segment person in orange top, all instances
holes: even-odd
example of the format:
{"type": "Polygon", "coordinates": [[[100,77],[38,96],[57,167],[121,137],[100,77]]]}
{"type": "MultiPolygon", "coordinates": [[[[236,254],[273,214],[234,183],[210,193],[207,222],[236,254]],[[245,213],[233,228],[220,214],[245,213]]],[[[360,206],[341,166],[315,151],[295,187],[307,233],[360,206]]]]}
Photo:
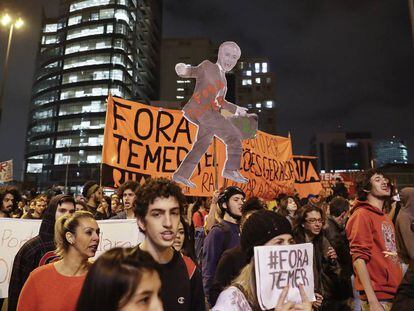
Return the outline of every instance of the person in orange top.
{"type": "Polygon", "coordinates": [[[388,217],[383,211],[384,203],[391,195],[391,189],[389,179],[384,176],[380,171],[373,169],[364,172],[359,176],[357,182],[358,200],[351,211],[351,215],[346,226],[346,232],[350,245],[350,251],[356,276],[355,283],[355,288],[360,294],[362,310],[379,311],[390,310],[399,285],[402,279],[402,273],[397,254],[394,225],[388,217]]]}
{"type": "Polygon", "coordinates": [[[89,258],[94,257],[99,243],[99,227],[93,216],[90,212],[82,211],[77,211],[71,216],[66,215],[61,217],[56,221],[55,228],[55,241],[57,248],[56,252],[61,258],[61,260],[38,268],[32,271],[23,288],[20,294],[17,309],[19,311],[40,311],[45,310],[66,311],[75,310],[78,298],[90,265],[89,258]]]}

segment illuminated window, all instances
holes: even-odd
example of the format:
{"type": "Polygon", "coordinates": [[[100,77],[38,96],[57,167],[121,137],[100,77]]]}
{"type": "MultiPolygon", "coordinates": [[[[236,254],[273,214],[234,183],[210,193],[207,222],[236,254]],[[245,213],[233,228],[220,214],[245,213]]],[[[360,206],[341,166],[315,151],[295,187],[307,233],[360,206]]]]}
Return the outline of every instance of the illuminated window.
{"type": "Polygon", "coordinates": [[[109,4],[111,0],[86,0],[84,1],[79,1],[70,5],[69,11],[72,12],[79,10],[80,10],[91,7],[105,5],[109,4]]]}
{"type": "Polygon", "coordinates": [[[255,63],[255,73],[260,73],[260,63],[255,63]]]}
{"type": "Polygon", "coordinates": [[[82,16],[81,15],[77,15],[75,16],[71,16],[68,20],[68,26],[70,26],[81,23],[82,19],[82,16]]]}
{"type": "Polygon", "coordinates": [[[257,103],[256,103],[255,107],[257,108],[261,108],[262,106],[260,102],[259,102],[257,103]]]}
{"type": "Polygon", "coordinates": [[[104,26],[102,25],[92,25],[90,26],[86,26],[86,27],[69,30],[67,34],[67,40],[93,35],[102,34],[104,33],[104,26]]]}
{"type": "Polygon", "coordinates": [[[41,173],[43,168],[43,164],[41,163],[28,163],[27,168],[27,173],[41,173]]]}
{"type": "Polygon", "coordinates": [[[184,88],[177,88],[177,91],[184,91],[184,88]]]}
{"type": "Polygon", "coordinates": [[[356,142],[346,142],[346,147],[349,148],[353,148],[358,147],[358,143],[356,142]]]}
{"type": "Polygon", "coordinates": [[[117,11],[116,9],[115,15],[114,15],[117,20],[123,20],[127,23],[129,24],[129,18],[126,10],[122,9],[118,9],[117,11]]]}
{"type": "Polygon", "coordinates": [[[184,96],[177,95],[176,98],[177,99],[184,99],[184,96]]]}
{"type": "Polygon", "coordinates": [[[265,107],[268,108],[273,108],[274,106],[274,105],[273,101],[266,101],[265,103],[265,107]]]}
{"type": "Polygon", "coordinates": [[[99,12],[100,19],[106,19],[113,18],[114,16],[114,9],[101,9],[99,12]]]}
{"type": "Polygon", "coordinates": [[[252,71],[251,70],[247,70],[246,73],[247,76],[251,76],[252,75],[252,71]]]}
{"type": "Polygon", "coordinates": [[[52,32],[56,32],[58,28],[58,25],[56,24],[46,24],[44,28],[44,32],[47,33],[52,32]]]}
{"type": "Polygon", "coordinates": [[[271,83],[271,78],[269,77],[266,78],[266,82],[267,84],[271,83]]]}
{"type": "Polygon", "coordinates": [[[255,82],[258,84],[262,83],[261,82],[261,78],[255,78],[255,82]]]}
{"type": "Polygon", "coordinates": [[[268,64],[265,62],[263,62],[262,65],[262,73],[267,73],[268,71],[268,64]]]}
{"type": "Polygon", "coordinates": [[[57,36],[52,35],[54,36],[48,35],[50,36],[43,36],[42,39],[42,44],[53,44],[57,42],[58,42],[57,36]]]}

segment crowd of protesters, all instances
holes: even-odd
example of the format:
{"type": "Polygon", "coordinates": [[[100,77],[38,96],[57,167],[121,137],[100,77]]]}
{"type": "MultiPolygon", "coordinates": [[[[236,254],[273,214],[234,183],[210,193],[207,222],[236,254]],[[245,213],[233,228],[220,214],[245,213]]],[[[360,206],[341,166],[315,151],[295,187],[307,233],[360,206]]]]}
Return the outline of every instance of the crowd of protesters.
{"type": "Polygon", "coordinates": [[[21,193],[13,186],[0,187],[1,217],[41,220],[39,235],[26,242],[15,255],[8,293],[8,310],[208,310],[223,311],[260,310],[255,282],[253,248],[262,245],[285,245],[299,243],[312,243],[314,251],[313,262],[315,301],[310,302],[301,286],[302,303],[286,302],[288,287],[283,290],[275,310],[411,310],[414,306],[414,188],[403,188],[398,195],[387,177],[380,171],[373,169],[361,173],[356,182],[356,196],[351,198],[343,183],[339,179],[329,197],[322,193],[301,198],[293,194],[280,194],[273,207],[255,197],[247,199],[242,189],[232,186],[214,192],[211,198],[185,197],[180,187],[168,179],[149,179],[142,185],[133,181],[127,181],[112,195],[106,196],[97,182],[89,181],[84,184],[82,194],[74,195],[63,194],[57,187],[42,193],[21,193]],[[99,227],[96,221],[106,219],[136,219],[139,230],[144,233],[145,239],[134,248],[114,248],[101,255],[93,264],[91,260],[99,246],[99,227]]]}

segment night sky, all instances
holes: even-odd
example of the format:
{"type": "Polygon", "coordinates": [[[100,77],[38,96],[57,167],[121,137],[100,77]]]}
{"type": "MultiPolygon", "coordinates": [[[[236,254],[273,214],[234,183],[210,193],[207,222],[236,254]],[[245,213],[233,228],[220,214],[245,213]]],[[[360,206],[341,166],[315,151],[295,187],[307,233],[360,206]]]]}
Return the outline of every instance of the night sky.
{"type": "MultiPolygon", "coordinates": [[[[286,136],[289,130],[293,140],[295,154],[308,154],[311,135],[324,131],[371,131],[375,138],[387,138],[394,135],[404,140],[408,145],[410,162],[414,162],[414,105],[413,101],[414,71],[413,45],[407,0],[313,0],[259,0],[255,1],[183,0],[165,0],[164,4],[163,37],[205,37],[219,43],[226,40],[236,41],[240,46],[244,56],[270,58],[270,68],[276,76],[276,103],[278,111],[277,126],[279,135],[286,136]]],[[[3,119],[0,126],[0,161],[15,158],[15,177],[20,179],[24,154],[24,145],[29,103],[41,22],[41,8],[44,4],[46,15],[57,13],[58,1],[29,1],[21,0],[12,2],[15,9],[21,12],[28,24],[23,31],[15,31],[7,79],[3,119]]],[[[5,55],[6,35],[4,30],[0,32],[0,63],[2,67],[5,55]]]]}

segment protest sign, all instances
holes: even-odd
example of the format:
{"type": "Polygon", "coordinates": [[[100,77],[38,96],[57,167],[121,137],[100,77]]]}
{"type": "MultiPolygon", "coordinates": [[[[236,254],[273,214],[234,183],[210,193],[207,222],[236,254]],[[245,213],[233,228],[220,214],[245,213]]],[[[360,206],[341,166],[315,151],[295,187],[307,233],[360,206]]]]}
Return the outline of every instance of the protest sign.
{"type": "MultiPolygon", "coordinates": [[[[8,287],[10,279],[14,258],[21,246],[30,239],[38,235],[41,220],[35,220],[0,218],[0,298],[5,298],[8,294],[8,287]]],[[[96,254],[95,259],[104,252],[114,247],[132,247],[143,241],[144,235],[139,230],[137,226],[136,221],[132,220],[110,220],[98,221],[101,233],[99,246],[96,254]]]]}
{"type": "MultiPolygon", "coordinates": [[[[185,119],[181,110],[163,109],[109,96],[108,101],[102,157],[102,186],[116,188],[129,179],[142,183],[147,177],[163,177],[170,178],[191,148],[197,133],[197,127],[185,119]]],[[[273,199],[279,192],[288,192],[293,190],[294,176],[294,168],[291,160],[292,154],[291,139],[272,135],[258,131],[255,138],[243,141],[243,151],[240,171],[250,181],[246,184],[237,184],[250,196],[259,196],[265,199],[273,199]]],[[[201,196],[210,196],[215,189],[216,182],[213,161],[213,149],[211,144],[193,173],[191,181],[198,186],[194,189],[183,187],[183,191],[186,195],[201,196]]],[[[218,183],[219,187],[233,185],[234,181],[228,183],[220,176],[226,158],[225,145],[216,137],[217,168],[219,177],[218,183]]]]}
{"type": "Polygon", "coordinates": [[[321,190],[323,190],[320,180],[320,178],[315,168],[316,166],[316,157],[308,156],[300,156],[294,155],[293,159],[295,166],[295,184],[294,186],[300,198],[305,198],[311,194],[315,195],[319,194],[321,190]]]}
{"type": "Polygon", "coordinates": [[[321,173],[320,176],[321,180],[321,184],[324,189],[331,194],[333,193],[333,189],[335,185],[336,181],[337,178],[342,179],[341,180],[345,185],[347,189],[348,193],[351,197],[355,195],[356,194],[355,183],[356,175],[360,172],[358,171],[353,171],[351,172],[333,172],[321,173]]]}
{"type": "Polygon", "coordinates": [[[256,286],[258,301],[262,310],[273,310],[277,304],[280,294],[285,287],[289,286],[287,301],[298,303],[302,302],[299,290],[299,285],[303,285],[306,294],[311,301],[315,301],[314,290],[313,261],[313,245],[310,243],[302,243],[304,244],[284,245],[260,246],[254,248],[254,258],[255,266],[256,286]]]}
{"type": "Polygon", "coordinates": [[[0,162],[0,182],[8,182],[13,180],[13,160],[7,160],[9,161],[0,162]]]}

